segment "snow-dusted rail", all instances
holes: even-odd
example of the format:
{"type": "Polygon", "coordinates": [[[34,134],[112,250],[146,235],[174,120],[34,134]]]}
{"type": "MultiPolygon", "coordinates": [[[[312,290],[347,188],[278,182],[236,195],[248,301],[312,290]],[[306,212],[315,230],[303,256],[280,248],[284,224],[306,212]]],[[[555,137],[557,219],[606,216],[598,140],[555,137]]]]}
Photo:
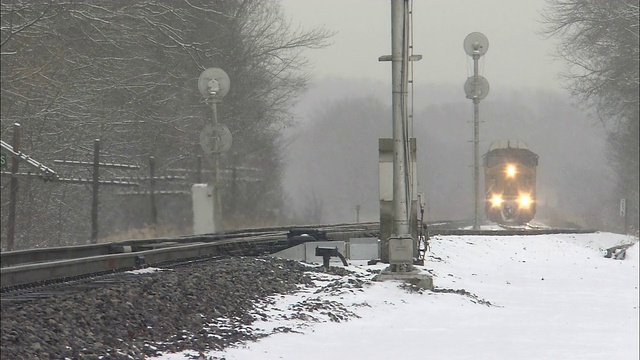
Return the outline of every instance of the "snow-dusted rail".
{"type": "Polygon", "coordinates": [[[524,228],[520,229],[515,228],[511,229],[481,229],[477,230],[471,229],[443,229],[429,230],[429,236],[443,235],[444,236],[466,236],[470,235],[485,236],[503,236],[526,235],[536,235],[559,234],[570,234],[593,233],[597,231],[593,229],[561,228],[527,229],[524,228]]]}
{"type": "MultiPolygon", "coordinates": [[[[225,233],[123,241],[114,243],[35,249],[6,252],[0,254],[2,266],[0,270],[2,293],[13,288],[60,281],[95,274],[128,270],[155,264],[194,258],[231,254],[236,255],[249,256],[273,253],[309,240],[300,235],[309,235],[320,241],[344,240],[360,237],[376,237],[379,233],[378,223],[369,223],[297,226],[243,230],[225,233]]],[[[428,236],[447,235],[475,235],[492,236],[515,235],[537,235],[563,233],[590,233],[596,230],[544,228],[529,229],[525,228],[480,230],[458,228],[459,222],[445,222],[436,224],[427,225],[428,236]]]]}
{"type": "Polygon", "coordinates": [[[24,250],[2,253],[1,286],[3,292],[16,287],[40,284],[83,276],[140,268],[150,264],[155,264],[186,259],[229,254],[246,256],[273,253],[301,242],[300,235],[309,234],[317,240],[343,240],[352,237],[370,236],[377,231],[377,223],[360,223],[358,224],[343,224],[320,226],[302,226],[255,229],[216,234],[124,241],[114,243],[24,250]]]}

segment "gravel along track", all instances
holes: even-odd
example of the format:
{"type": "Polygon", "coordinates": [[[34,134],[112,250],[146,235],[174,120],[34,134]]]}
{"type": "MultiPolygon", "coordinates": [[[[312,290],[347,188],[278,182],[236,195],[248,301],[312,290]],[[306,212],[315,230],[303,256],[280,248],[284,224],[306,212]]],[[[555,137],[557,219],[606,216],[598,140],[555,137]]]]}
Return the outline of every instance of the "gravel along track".
{"type": "MultiPolygon", "coordinates": [[[[26,301],[2,301],[1,314],[1,359],[137,359],[190,349],[198,351],[221,350],[231,345],[269,335],[252,333],[249,325],[260,317],[256,304],[270,295],[293,293],[301,287],[314,286],[310,272],[322,270],[292,261],[268,257],[258,258],[241,258],[237,257],[199,263],[162,271],[151,271],[97,288],[45,298],[37,298],[26,301]]],[[[346,276],[345,269],[332,267],[328,272],[346,276]]]]}

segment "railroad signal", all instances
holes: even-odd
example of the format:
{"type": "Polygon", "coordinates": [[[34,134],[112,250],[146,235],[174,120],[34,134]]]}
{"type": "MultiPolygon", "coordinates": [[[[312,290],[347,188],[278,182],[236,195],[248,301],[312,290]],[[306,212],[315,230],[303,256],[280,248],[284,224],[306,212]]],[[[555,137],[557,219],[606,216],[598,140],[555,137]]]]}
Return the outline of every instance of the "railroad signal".
{"type": "Polygon", "coordinates": [[[478,75],[478,64],[479,58],[487,52],[489,45],[488,40],[484,34],[477,32],[472,32],[464,40],[463,47],[468,56],[472,57],[474,64],[474,75],[466,80],[464,87],[467,99],[472,99],[474,107],[474,201],[474,229],[480,229],[479,221],[480,205],[479,165],[480,161],[479,152],[479,102],[486,97],[489,91],[489,82],[483,77],[478,75]]]}
{"type": "Polygon", "coordinates": [[[214,232],[222,230],[222,210],[220,190],[220,155],[231,147],[232,139],[231,133],[227,127],[218,123],[217,112],[217,104],[228,92],[230,88],[230,79],[227,73],[223,70],[219,68],[208,68],[201,73],[198,80],[198,88],[207,103],[211,106],[213,114],[210,123],[205,126],[200,135],[200,140],[201,146],[205,154],[209,155],[213,155],[214,165],[214,176],[208,185],[211,189],[213,193],[213,220],[211,224],[214,232]]]}

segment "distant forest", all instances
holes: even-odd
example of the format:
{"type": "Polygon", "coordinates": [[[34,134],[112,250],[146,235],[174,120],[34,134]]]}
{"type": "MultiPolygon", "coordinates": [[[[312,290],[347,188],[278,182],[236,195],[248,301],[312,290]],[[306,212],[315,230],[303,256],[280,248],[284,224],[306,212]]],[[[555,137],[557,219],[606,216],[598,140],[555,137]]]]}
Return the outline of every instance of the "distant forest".
{"type": "MultiPolygon", "coordinates": [[[[100,140],[100,162],[137,165],[139,170],[104,167],[100,172],[100,181],[128,179],[139,184],[136,188],[102,184],[99,191],[99,238],[105,238],[142,228],[159,229],[166,233],[190,233],[192,217],[190,187],[196,180],[197,156],[203,154],[199,139],[200,133],[213,114],[198,89],[197,79],[204,70],[211,67],[221,68],[230,76],[230,91],[218,106],[218,121],[232,130],[233,147],[221,157],[221,165],[225,181],[223,199],[225,227],[230,228],[288,221],[281,184],[282,171],[282,129],[293,123],[292,106],[308,85],[307,60],[300,54],[304,49],[324,47],[331,34],[320,27],[306,30],[290,27],[279,3],[267,0],[221,1],[140,1],[128,2],[96,1],[14,1],[1,3],[1,130],[3,142],[12,143],[15,122],[21,126],[20,151],[52,168],[63,178],[91,178],[92,167],[55,163],[59,160],[93,162],[94,139],[100,140]],[[155,158],[155,175],[181,177],[187,180],[157,180],[156,191],[175,192],[156,195],[157,220],[154,224],[149,196],[122,194],[149,191],[149,157],[155,158]]],[[[15,240],[16,248],[86,243],[91,235],[91,183],[44,182],[37,177],[19,177],[15,240]]],[[[2,176],[2,245],[6,248],[10,195],[9,176],[2,176]]],[[[38,172],[22,160],[19,172],[38,172]]],[[[203,156],[203,170],[211,170],[211,156],[203,156]]],[[[211,176],[210,171],[202,173],[206,182],[211,176]]]]}

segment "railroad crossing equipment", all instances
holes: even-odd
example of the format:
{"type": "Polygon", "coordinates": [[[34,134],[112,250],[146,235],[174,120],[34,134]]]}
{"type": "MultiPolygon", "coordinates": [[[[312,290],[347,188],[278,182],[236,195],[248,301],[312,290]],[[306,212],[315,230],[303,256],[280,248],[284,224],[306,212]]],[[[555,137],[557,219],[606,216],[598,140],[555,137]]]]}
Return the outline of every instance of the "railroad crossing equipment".
{"type": "Polygon", "coordinates": [[[489,45],[488,39],[481,33],[477,32],[473,32],[466,37],[463,43],[463,47],[468,56],[472,57],[474,64],[474,75],[466,80],[464,87],[465,92],[468,99],[472,99],[474,107],[474,208],[474,229],[478,230],[480,227],[480,222],[479,217],[481,212],[480,207],[481,202],[480,197],[480,193],[479,166],[480,162],[479,147],[479,102],[486,97],[489,91],[489,82],[483,77],[478,75],[478,64],[479,58],[487,52],[489,45]]]}
{"type": "Polygon", "coordinates": [[[211,106],[213,115],[211,119],[211,123],[206,125],[200,135],[200,142],[205,154],[213,155],[214,165],[214,178],[210,180],[208,185],[211,189],[212,211],[213,216],[210,231],[215,232],[222,230],[222,211],[219,172],[220,162],[220,154],[227,151],[231,147],[232,139],[231,133],[227,127],[218,123],[217,114],[217,105],[228,92],[230,88],[230,81],[229,77],[225,71],[219,68],[208,68],[201,73],[198,80],[198,88],[207,103],[211,106]]]}

